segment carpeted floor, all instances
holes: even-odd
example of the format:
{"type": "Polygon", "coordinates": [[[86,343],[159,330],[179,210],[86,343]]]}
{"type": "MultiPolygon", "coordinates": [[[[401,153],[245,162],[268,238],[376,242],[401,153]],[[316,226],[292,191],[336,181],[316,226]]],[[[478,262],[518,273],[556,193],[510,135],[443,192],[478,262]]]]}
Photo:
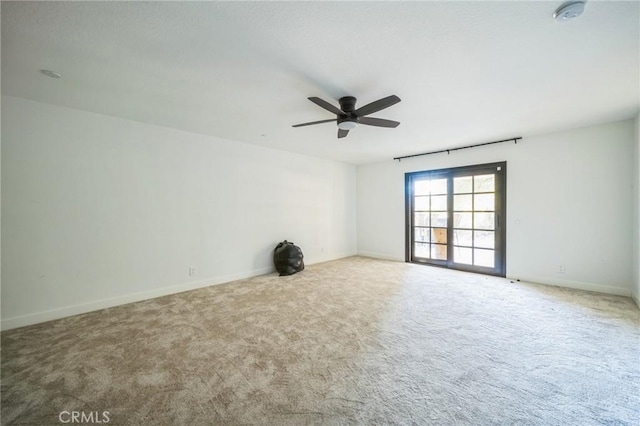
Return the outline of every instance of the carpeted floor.
{"type": "Polygon", "coordinates": [[[416,424],[451,425],[640,425],[640,311],[629,298],[511,282],[503,279],[402,263],[354,257],[312,266],[294,276],[282,277],[272,274],[9,331],[2,333],[1,389],[2,425],[52,425],[71,420],[73,410],[114,425],[224,425],[247,424],[283,425],[416,424]]]}

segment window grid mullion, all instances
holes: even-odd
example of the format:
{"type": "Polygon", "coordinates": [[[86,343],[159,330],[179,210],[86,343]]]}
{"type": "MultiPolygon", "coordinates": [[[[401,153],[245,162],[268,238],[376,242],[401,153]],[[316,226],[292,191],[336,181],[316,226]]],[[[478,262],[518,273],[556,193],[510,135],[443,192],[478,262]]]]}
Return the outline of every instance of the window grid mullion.
{"type": "Polygon", "coordinates": [[[471,241],[472,245],[471,254],[472,265],[475,266],[475,249],[474,251],[475,243],[475,188],[475,175],[473,175],[472,178],[472,213],[472,226],[471,241]]]}

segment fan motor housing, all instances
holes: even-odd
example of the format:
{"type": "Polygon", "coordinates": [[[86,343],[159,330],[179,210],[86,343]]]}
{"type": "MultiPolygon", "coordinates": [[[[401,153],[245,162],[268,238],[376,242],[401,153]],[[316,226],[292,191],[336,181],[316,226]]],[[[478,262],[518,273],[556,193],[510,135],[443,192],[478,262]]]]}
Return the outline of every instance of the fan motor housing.
{"type": "Polygon", "coordinates": [[[354,97],[350,96],[346,96],[339,99],[339,104],[340,102],[341,109],[346,115],[350,115],[351,113],[355,111],[355,106],[357,99],[354,97]]]}

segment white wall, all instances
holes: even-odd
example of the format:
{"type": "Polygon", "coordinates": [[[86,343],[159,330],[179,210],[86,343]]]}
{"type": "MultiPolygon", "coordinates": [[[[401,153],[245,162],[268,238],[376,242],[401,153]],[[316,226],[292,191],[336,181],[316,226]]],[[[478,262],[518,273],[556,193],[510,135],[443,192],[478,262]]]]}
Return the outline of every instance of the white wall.
{"type": "Polygon", "coordinates": [[[507,277],[529,281],[630,296],[632,279],[632,192],[630,184],[633,176],[633,121],[626,121],[535,137],[527,137],[517,144],[507,143],[410,159],[359,166],[357,173],[358,254],[404,261],[404,173],[409,172],[503,161],[507,161],[507,277]],[[565,273],[558,273],[558,265],[565,265],[565,273]]]}
{"type": "Polygon", "coordinates": [[[355,199],[356,172],[354,166],[87,112],[2,96],[2,325],[5,329],[272,271],[272,250],[277,242],[286,238],[301,246],[308,264],[356,254],[355,199]],[[196,276],[188,276],[188,267],[195,266],[196,276]]]}
{"type": "Polygon", "coordinates": [[[634,121],[634,173],[634,195],[633,200],[634,206],[633,213],[634,231],[633,235],[634,243],[634,248],[633,253],[634,259],[633,268],[634,272],[633,277],[632,295],[637,304],[640,308],[640,113],[634,121]]]}

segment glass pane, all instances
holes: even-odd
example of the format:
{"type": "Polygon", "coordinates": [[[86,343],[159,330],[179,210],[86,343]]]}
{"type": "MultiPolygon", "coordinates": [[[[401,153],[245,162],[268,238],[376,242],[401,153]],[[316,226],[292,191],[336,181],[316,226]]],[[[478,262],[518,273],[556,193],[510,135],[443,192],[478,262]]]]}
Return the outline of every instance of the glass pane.
{"type": "Polygon", "coordinates": [[[494,203],[495,195],[493,192],[488,194],[478,194],[474,195],[474,210],[479,211],[495,211],[495,201],[494,203]]]}
{"type": "Polygon", "coordinates": [[[432,196],[431,199],[431,210],[434,211],[446,211],[447,209],[447,196],[445,195],[439,195],[437,196],[432,196]]]}
{"type": "Polygon", "coordinates": [[[454,244],[457,245],[468,246],[472,246],[472,231],[464,230],[460,230],[454,229],[453,233],[454,239],[454,244]]]}
{"type": "Polygon", "coordinates": [[[474,192],[495,192],[495,174],[490,174],[488,175],[478,175],[474,176],[474,192]]]}
{"type": "Polygon", "coordinates": [[[453,227],[456,228],[472,228],[472,213],[466,213],[454,212],[454,220],[453,227]]]}
{"type": "Polygon", "coordinates": [[[446,212],[442,212],[440,213],[431,213],[431,226],[438,227],[447,227],[447,214],[446,212]]]}
{"type": "Polygon", "coordinates": [[[472,189],[472,176],[467,176],[461,177],[454,178],[454,193],[458,194],[461,193],[469,193],[473,192],[472,189]]]}
{"type": "Polygon", "coordinates": [[[472,264],[472,250],[471,248],[467,248],[459,247],[454,246],[454,262],[458,263],[467,264],[472,264]]]}
{"type": "Polygon", "coordinates": [[[474,249],[474,266],[482,266],[492,268],[494,267],[494,250],[474,249]]]}
{"type": "Polygon", "coordinates": [[[435,243],[447,244],[447,229],[445,228],[432,228],[431,233],[431,241],[435,243]]]}
{"type": "Polygon", "coordinates": [[[472,209],[472,195],[470,194],[468,195],[454,195],[454,210],[457,211],[471,211],[472,209]]]}
{"type": "Polygon", "coordinates": [[[418,181],[414,181],[414,195],[429,195],[430,191],[430,181],[428,180],[416,180],[418,181]]]}
{"type": "Polygon", "coordinates": [[[428,211],[429,209],[429,196],[416,196],[414,200],[414,209],[417,211],[428,211]]]}
{"type": "Polygon", "coordinates": [[[429,220],[430,214],[428,213],[422,213],[418,212],[414,214],[414,225],[417,226],[429,226],[429,220]]]}
{"type": "Polygon", "coordinates": [[[495,223],[494,219],[495,213],[474,213],[474,229],[481,229],[494,230],[494,223],[495,223]]]}
{"type": "Polygon", "coordinates": [[[474,246],[481,248],[488,248],[492,249],[495,248],[495,231],[474,231],[474,246]]]}
{"type": "Polygon", "coordinates": [[[431,258],[436,259],[442,260],[446,260],[447,258],[447,246],[445,245],[435,244],[431,244],[431,258]]]}
{"type": "Polygon", "coordinates": [[[415,228],[414,229],[414,240],[417,242],[429,242],[430,228],[423,228],[417,227],[415,228]]]}
{"type": "Polygon", "coordinates": [[[431,193],[432,195],[441,194],[447,194],[447,180],[446,178],[444,179],[436,179],[431,181],[431,193]]]}
{"type": "Polygon", "coordinates": [[[414,246],[414,256],[417,257],[425,258],[429,258],[429,244],[421,243],[415,243],[414,246]]]}

